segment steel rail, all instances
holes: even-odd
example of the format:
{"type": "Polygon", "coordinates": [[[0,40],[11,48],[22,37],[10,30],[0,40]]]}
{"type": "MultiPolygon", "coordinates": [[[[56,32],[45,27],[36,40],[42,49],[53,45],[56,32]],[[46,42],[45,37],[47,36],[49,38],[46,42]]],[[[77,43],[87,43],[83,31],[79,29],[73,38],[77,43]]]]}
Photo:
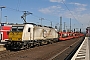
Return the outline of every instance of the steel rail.
{"type": "Polygon", "coordinates": [[[72,57],[76,52],[82,43],[84,39],[83,37],[83,39],[73,50],[64,60],[71,60],[72,57]]]}
{"type": "MultiPolygon", "coordinates": [[[[70,48],[70,46],[72,46],[78,42],[80,40],[77,41],[72,44],[68,47],[61,51],[57,54],[47,60],[52,60],[61,54],[65,51],[70,48]]],[[[64,58],[67,59],[67,58],[68,57],[64,58]]],[[[84,38],[83,37],[83,39],[84,39],[84,38]]],[[[82,41],[81,40],[81,42],[82,42],[82,41]]]]}

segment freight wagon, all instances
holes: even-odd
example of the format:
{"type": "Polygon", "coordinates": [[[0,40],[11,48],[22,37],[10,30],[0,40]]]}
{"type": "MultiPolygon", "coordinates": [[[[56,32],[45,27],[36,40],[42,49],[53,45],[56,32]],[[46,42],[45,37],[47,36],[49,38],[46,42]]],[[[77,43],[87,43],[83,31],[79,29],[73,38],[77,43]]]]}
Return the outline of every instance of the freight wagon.
{"type": "Polygon", "coordinates": [[[58,34],[56,30],[54,30],[56,29],[51,27],[45,26],[37,25],[33,23],[26,23],[22,24],[16,24],[12,25],[12,28],[10,32],[9,33],[9,40],[8,40],[6,45],[5,46],[9,49],[26,49],[36,45],[41,45],[50,43],[58,41],[58,34]]]}
{"type": "Polygon", "coordinates": [[[64,40],[69,40],[75,38],[83,37],[85,35],[83,33],[77,32],[58,32],[59,36],[58,40],[61,41],[62,40],[66,41],[64,40]]]}

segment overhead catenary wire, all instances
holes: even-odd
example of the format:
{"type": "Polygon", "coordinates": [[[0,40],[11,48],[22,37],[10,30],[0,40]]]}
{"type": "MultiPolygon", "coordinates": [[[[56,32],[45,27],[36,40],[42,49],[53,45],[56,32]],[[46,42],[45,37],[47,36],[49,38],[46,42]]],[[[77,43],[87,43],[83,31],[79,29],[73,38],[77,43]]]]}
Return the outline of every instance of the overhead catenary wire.
{"type": "MultiPolygon", "coordinates": [[[[5,9],[9,9],[17,12],[23,12],[23,11],[16,9],[6,6],[5,7],[7,8],[5,9]]],[[[4,5],[0,5],[0,6],[4,6],[4,5]]]]}
{"type": "MultiPolygon", "coordinates": [[[[17,6],[18,8],[15,9],[15,8],[10,7],[6,6],[8,10],[9,9],[17,12],[25,12],[20,10],[19,11],[19,5],[17,6]]],[[[39,19],[42,18],[44,17],[40,17],[34,14],[30,14],[33,16],[39,19]]],[[[44,18],[44,20],[51,22],[51,26],[52,24],[52,22],[54,22],[48,19],[44,18]]],[[[20,1],[17,2],[20,3],[20,1]]],[[[1,6],[2,6],[2,5],[1,4],[1,6]]]]}
{"type": "Polygon", "coordinates": [[[76,19],[74,20],[78,20],[76,18],[72,13],[64,1],[62,0],[63,3],[69,11],[71,15],[76,19]]]}
{"type": "Polygon", "coordinates": [[[19,10],[9,7],[6,6],[7,8],[12,10],[15,11],[20,12],[24,12],[20,10],[19,10]]]}
{"type": "Polygon", "coordinates": [[[22,0],[18,0],[17,6],[17,10],[19,10],[20,5],[21,1],[22,0]]]}
{"type": "Polygon", "coordinates": [[[74,18],[76,20],[81,23],[81,22],[77,20],[77,19],[73,14],[64,1],[62,0],[63,3],[69,11],[70,13],[74,18]]]}
{"type": "MultiPolygon", "coordinates": [[[[18,9],[16,9],[9,7],[6,6],[7,8],[17,12],[25,12],[18,9]]],[[[42,18],[34,14],[31,15],[38,18],[42,18]]]]}

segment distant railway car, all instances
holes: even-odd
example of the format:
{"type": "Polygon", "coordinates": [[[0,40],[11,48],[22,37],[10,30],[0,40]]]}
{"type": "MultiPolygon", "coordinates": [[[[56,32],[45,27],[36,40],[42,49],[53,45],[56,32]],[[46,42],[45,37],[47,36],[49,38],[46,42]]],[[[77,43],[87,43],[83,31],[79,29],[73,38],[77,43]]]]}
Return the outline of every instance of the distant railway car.
{"type": "Polygon", "coordinates": [[[79,32],[75,32],[73,35],[74,38],[78,38],[82,36],[83,36],[85,35],[79,32]]]}
{"type": "Polygon", "coordinates": [[[78,38],[84,36],[84,34],[76,32],[59,32],[59,40],[69,40],[74,38],[78,38]]]}
{"type": "Polygon", "coordinates": [[[58,34],[56,30],[54,28],[45,26],[38,25],[31,23],[27,23],[23,24],[18,24],[12,25],[12,28],[10,32],[9,33],[9,39],[6,45],[7,48],[14,49],[19,49],[28,48],[35,45],[41,45],[45,43],[49,43],[53,42],[58,41],[58,34]]]}
{"type": "Polygon", "coordinates": [[[86,30],[86,36],[89,36],[90,38],[90,27],[87,27],[86,30]]]}
{"type": "Polygon", "coordinates": [[[75,32],[74,34],[73,32],[73,38],[78,38],[79,37],[79,33],[75,32]]]}
{"type": "Polygon", "coordinates": [[[73,32],[68,32],[68,39],[72,39],[73,37],[73,32]]]}
{"type": "Polygon", "coordinates": [[[8,35],[9,30],[10,32],[11,26],[2,26],[0,30],[0,37],[1,41],[9,40],[7,39],[9,38],[8,35]]]}
{"type": "Polygon", "coordinates": [[[59,40],[68,40],[68,33],[64,32],[59,32],[59,40]]]}
{"type": "Polygon", "coordinates": [[[80,37],[83,37],[85,35],[82,33],[80,33],[80,37]]]}

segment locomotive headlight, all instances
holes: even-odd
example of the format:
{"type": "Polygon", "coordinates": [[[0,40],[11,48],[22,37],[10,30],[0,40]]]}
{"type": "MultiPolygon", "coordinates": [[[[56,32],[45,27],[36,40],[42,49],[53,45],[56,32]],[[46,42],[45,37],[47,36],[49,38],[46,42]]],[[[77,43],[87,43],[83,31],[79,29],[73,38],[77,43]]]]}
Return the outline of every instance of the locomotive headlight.
{"type": "Polygon", "coordinates": [[[11,42],[8,42],[8,44],[11,44],[11,42]]]}
{"type": "Polygon", "coordinates": [[[12,40],[12,38],[9,38],[9,40],[12,40]]]}
{"type": "Polygon", "coordinates": [[[18,38],[18,40],[21,40],[21,38],[18,38]]]}

